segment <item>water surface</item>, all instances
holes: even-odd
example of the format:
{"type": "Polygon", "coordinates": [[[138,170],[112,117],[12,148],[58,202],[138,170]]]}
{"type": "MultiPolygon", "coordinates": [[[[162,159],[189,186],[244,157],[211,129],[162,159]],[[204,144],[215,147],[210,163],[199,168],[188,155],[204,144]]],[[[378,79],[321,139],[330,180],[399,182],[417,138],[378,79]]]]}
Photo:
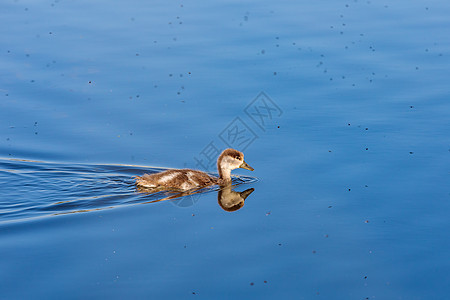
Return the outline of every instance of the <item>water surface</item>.
{"type": "Polygon", "coordinates": [[[450,284],[448,255],[450,139],[449,135],[450,3],[443,1],[300,1],[200,2],[192,3],[168,1],[113,3],[105,1],[5,1],[0,4],[0,169],[0,299],[156,298],[255,299],[285,298],[310,299],[447,299],[450,284]],[[215,153],[229,146],[243,151],[254,172],[239,169],[236,191],[254,189],[242,208],[231,213],[220,208],[217,187],[192,195],[148,203],[168,195],[150,195],[136,191],[133,176],[168,168],[196,168],[215,173],[215,153]]]}

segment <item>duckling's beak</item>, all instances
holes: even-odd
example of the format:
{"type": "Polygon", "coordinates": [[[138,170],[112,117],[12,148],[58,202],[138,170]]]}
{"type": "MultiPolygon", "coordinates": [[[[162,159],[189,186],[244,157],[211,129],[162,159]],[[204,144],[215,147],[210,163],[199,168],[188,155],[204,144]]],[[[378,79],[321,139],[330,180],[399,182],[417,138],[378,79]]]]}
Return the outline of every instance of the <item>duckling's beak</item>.
{"type": "Polygon", "coordinates": [[[246,169],[251,171],[255,170],[250,166],[244,161],[243,161],[241,165],[238,167],[241,168],[246,169]]]}

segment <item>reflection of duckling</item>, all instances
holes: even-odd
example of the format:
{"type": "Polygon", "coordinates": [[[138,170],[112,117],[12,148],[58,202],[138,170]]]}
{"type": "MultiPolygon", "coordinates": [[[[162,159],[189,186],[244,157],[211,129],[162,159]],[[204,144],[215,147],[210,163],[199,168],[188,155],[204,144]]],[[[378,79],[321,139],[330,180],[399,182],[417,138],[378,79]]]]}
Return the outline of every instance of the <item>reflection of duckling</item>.
{"type": "Polygon", "coordinates": [[[218,202],[222,209],[230,212],[235,211],[243,207],[245,200],[254,190],[254,188],[248,189],[242,192],[236,192],[231,189],[231,184],[229,184],[222,188],[218,193],[218,202]]]}
{"type": "Polygon", "coordinates": [[[210,176],[206,173],[200,171],[188,169],[181,169],[169,170],[154,174],[145,174],[142,176],[137,176],[136,184],[139,186],[149,188],[168,189],[187,190],[217,184],[222,186],[231,183],[231,170],[238,168],[243,168],[251,171],[255,170],[244,161],[244,156],[242,152],[232,149],[227,149],[222,152],[217,161],[217,165],[219,174],[218,178],[210,176]]]}

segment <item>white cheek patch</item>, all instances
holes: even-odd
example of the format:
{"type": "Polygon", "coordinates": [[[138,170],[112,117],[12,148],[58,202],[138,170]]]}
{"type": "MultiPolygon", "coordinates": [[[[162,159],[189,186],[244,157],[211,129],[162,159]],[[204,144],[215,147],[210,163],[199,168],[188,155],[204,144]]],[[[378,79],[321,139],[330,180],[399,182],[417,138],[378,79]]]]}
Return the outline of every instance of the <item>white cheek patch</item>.
{"type": "Polygon", "coordinates": [[[230,157],[226,157],[223,159],[222,166],[225,168],[231,170],[238,168],[242,162],[240,162],[240,161],[230,157]]]}
{"type": "Polygon", "coordinates": [[[232,167],[232,159],[229,157],[225,157],[222,163],[223,168],[226,169],[230,169],[231,171],[232,167]]]}

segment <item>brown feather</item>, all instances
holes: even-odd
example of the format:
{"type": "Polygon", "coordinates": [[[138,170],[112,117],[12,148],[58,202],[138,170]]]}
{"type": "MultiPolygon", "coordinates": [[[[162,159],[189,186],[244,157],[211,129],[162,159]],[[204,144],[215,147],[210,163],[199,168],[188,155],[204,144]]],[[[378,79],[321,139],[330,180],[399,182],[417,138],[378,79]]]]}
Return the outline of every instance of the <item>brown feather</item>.
{"type": "Polygon", "coordinates": [[[207,173],[196,170],[188,169],[179,169],[169,170],[154,174],[145,174],[141,176],[137,176],[136,184],[141,187],[152,188],[178,189],[185,190],[204,187],[215,184],[224,185],[231,183],[230,168],[226,171],[222,170],[224,164],[225,166],[230,160],[224,161],[225,158],[230,158],[233,160],[238,160],[233,163],[240,163],[237,161],[243,161],[244,156],[242,152],[232,149],[227,149],[222,152],[217,161],[217,165],[219,174],[219,178],[208,175],[207,173]]]}

